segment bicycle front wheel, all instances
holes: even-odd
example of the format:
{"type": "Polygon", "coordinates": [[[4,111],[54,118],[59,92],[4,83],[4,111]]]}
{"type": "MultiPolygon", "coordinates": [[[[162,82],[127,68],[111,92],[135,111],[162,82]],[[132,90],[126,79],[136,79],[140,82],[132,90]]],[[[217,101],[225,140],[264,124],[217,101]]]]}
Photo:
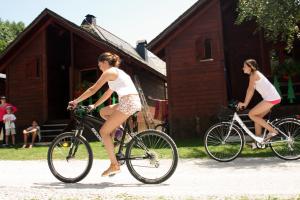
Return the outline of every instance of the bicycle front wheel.
{"type": "Polygon", "coordinates": [[[244,138],[242,134],[236,126],[234,124],[230,132],[230,123],[226,123],[222,122],[224,123],[219,123],[211,127],[206,133],[204,138],[205,148],[209,156],[215,160],[222,162],[227,162],[231,161],[237,157],[241,152],[243,148],[244,142],[244,138]]]}
{"type": "Polygon", "coordinates": [[[288,137],[280,133],[276,136],[271,139],[270,146],[275,155],[282,159],[287,160],[295,160],[300,158],[300,122],[296,120],[283,120],[281,121],[280,121],[274,125],[276,127],[288,136],[288,137]]]}
{"type": "Polygon", "coordinates": [[[59,180],[66,183],[74,183],[79,181],[83,179],[89,172],[91,168],[93,160],[93,154],[90,146],[86,139],[81,136],[75,137],[74,132],[67,132],[61,134],[54,139],[50,146],[48,150],[48,154],[47,158],[49,167],[52,174],[59,180]]]}
{"type": "Polygon", "coordinates": [[[174,173],[177,166],[178,160],[178,155],[177,148],[173,140],[166,134],[162,132],[155,130],[146,130],[136,135],[130,142],[127,147],[126,152],[126,163],[130,173],[138,180],[144,183],[151,184],[157,184],[166,181],[174,173]]]}

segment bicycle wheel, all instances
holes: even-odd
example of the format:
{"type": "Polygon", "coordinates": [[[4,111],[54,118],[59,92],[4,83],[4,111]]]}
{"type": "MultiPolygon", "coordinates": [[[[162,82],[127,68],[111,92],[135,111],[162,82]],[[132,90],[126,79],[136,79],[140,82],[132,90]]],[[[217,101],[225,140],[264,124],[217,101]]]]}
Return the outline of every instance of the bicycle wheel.
{"type": "Polygon", "coordinates": [[[166,181],[174,172],[177,166],[178,160],[178,155],[177,148],[173,140],[166,134],[162,132],[155,130],[146,130],[136,135],[130,142],[127,147],[125,156],[127,159],[126,164],[130,173],[138,180],[144,183],[151,184],[157,184],[166,181]]]}
{"type": "Polygon", "coordinates": [[[288,136],[288,138],[282,134],[280,133],[276,136],[271,139],[270,146],[275,155],[282,159],[287,160],[295,160],[300,158],[300,122],[296,120],[282,120],[273,125],[279,129],[288,136]]]}
{"type": "Polygon", "coordinates": [[[244,139],[243,135],[239,129],[236,125],[232,126],[232,128],[230,132],[229,133],[230,123],[223,123],[225,122],[216,124],[209,129],[206,133],[204,138],[205,148],[209,156],[215,160],[222,162],[227,162],[231,161],[237,157],[241,152],[243,148],[244,143],[244,139]]]}
{"type": "Polygon", "coordinates": [[[48,150],[48,154],[47,158],[49,167],[52,174],[59,180],[66,183],[74,183],[79,181],[83,179],[89,172],[91,168],[93,160],[93,154],[90,146],[86,139],[81,136],[75,137],[74,132],[67,132],[61,134],[54,139],[50,146],[48,150]]]}

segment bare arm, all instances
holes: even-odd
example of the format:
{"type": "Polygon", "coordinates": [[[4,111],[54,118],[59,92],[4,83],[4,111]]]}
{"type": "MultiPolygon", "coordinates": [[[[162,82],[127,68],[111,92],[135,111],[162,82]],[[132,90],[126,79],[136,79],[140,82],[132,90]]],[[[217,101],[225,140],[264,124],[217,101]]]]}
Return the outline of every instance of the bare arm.
{"type": "Polygon", "coordinates": [[[89,88],[80,96],[76,99],[74,100],[76,104],[82,101],[83,101],[91,96],[97,92],[104,84],[110,80],[114,80],[116,78],[117,74],[111,70],[108,70],[103,73],[94,85],[89,88]]]}
{"type": "Polygon", "coordinates": [[[241,106],[239,107],[247,107],[251,100],[254,94],[255,90],[255,75],[251,75],[249,79],[249,83],[245,99],[241,106]]]}
{"type": "Polygon", "coordinates": [[[110,89],[108,89],[101,97],[94,105],[96,107],[97,107],[103,103],[111,96],[114,91],[110,89]]]}

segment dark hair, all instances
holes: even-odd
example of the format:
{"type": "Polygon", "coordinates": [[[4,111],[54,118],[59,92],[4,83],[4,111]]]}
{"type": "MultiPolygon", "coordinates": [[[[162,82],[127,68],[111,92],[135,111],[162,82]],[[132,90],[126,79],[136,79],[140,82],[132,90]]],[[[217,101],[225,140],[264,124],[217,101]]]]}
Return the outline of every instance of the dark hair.
{"type": "Polygon", "coordinates": [[[251,68],[251,71],[255,71],[259,70],[259,68],[256,60],[252,59],[248,59],[244,61],[244,65],[246,65],[251,68]]]}
{"type": "Polygon", "coordinates": [[[98,61],[99,62],[107,61],[111,67],[112,66],[119,67],[119,66],[121,62],[121,60],[119,56],[115,54],[108,52],[104,52],[106,53],[103,53],[99,56],[98,61]]]}

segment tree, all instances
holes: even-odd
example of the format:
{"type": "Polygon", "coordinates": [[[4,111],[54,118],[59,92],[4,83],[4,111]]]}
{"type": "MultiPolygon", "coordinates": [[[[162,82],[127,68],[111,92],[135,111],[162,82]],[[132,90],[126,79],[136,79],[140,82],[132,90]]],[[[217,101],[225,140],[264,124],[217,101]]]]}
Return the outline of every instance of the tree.
{"type": "Polygon", "coordinates": [[[245,21],[254,20],[258,26],[258,30],[263,30],[265,37],[269,40],[275,42],[279,41],[283,41],[287,43],[287,50],[291,50],[293,47],[293,41],[300,38],[299,23],[300,25],[300,0],[239,0],[238,10],[239,14],[237,21],[238,25],[245,21]]]}
{"type": "Polygon", "coordinates": [[[0,55],[11,42],[24,30],[25,26],[23,22],[20,22],[16,23],[16,22],[2,21],[0,17],[0,55]]]}

